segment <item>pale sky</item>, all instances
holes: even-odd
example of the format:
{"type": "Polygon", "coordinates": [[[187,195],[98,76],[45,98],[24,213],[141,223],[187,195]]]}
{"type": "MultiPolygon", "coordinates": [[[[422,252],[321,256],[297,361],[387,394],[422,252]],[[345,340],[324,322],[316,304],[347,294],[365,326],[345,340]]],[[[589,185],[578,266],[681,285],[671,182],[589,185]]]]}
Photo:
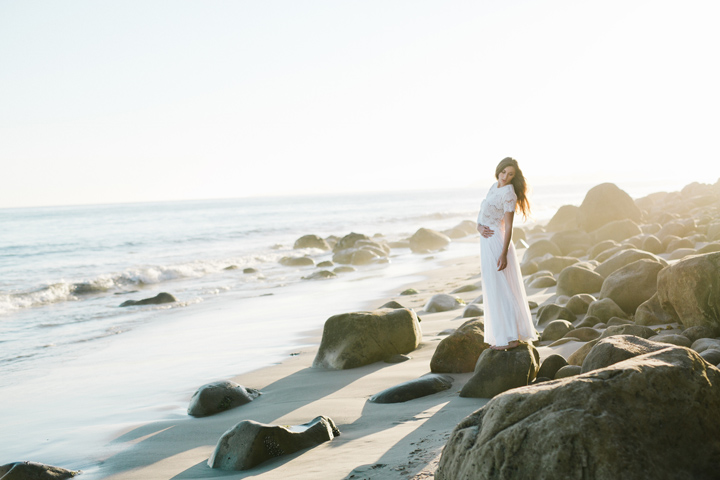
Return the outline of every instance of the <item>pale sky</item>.
{"type": "Polygon", "coordinates": [[[720,1],[436,0],[312,0],[198,1],[0,0],[0,207],[125,202],[383,190],[485,186],[493,180],[494,167],[504,156],[516,157],[531,183],[659,181],[715,183],[720,176],[720,68],[718,64],[720,1]]]}

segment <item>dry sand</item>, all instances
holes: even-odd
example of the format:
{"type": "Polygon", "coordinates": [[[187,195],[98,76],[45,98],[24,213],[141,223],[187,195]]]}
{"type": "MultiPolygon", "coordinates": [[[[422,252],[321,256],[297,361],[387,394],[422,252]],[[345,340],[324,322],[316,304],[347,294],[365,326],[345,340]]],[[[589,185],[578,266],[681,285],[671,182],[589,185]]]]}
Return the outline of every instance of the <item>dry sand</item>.
{"type": "MultiPolygon", "coordinates": [[[[421,346],[410,354],[411,360],[397,364],[377,363],[356,369],[333,371],[311,367],[317,347],[305,349],[294,354],[285,362],[232,378],[236,383],[261,390],[263,395],[249,404],[206,418],[188,417],[180,421],[164,421],[143,425],[122,433],[111,445],[124,449],[107,459],[102,468],[106,478],[116,480],[136,479],[140,480],[221,478],[304,479],[389,479],[432,478],[443,447],[454,427],[465,417],[487,403],[487,399],[462,398],[457,394],[473,374],[452,374],[454,381],[452,389],[404,403],[378,404],[367,402],[370,397],[384,389],[428,373],[430,360],[444,330],[458,328],[463,322],[463,309],[426,315],[422,309],[429,297],[437,293],[449,293],[458,287],[479,282],[479,255],[445,261],[442,267],[426,273],[424,280],[411,285],[399,286],[397,293],[408,287],[417,289],[419,294],[378,299],[367,305],[367,310],[375,309],[392,299],[419,313],[423,335],[421,346]],[[291,425],[306,423],[320,414],[333,418],[341,433],[339,437],[313,448],[276,458],[250,470],[239,472],[214,471],[206,463],[221,435],[240,421],[249,419],[268,424],[291,425]]],[[[582,344],[571,342],[557,347],[538,347],[542,359],[554,352],[568,355],[582,344]]],[[[528,298],[541,304],[554,295],[555,287],[543,289],[528,289],[528,298]]],[[[477,290],[456,295],[469,303],[482,292],[477,290]]],[[[319,344],[321,332],[317,332],[312,344],[319,344]]],[[[522,258],[523,250],[518,250],[518,258],[522,258]]]]}

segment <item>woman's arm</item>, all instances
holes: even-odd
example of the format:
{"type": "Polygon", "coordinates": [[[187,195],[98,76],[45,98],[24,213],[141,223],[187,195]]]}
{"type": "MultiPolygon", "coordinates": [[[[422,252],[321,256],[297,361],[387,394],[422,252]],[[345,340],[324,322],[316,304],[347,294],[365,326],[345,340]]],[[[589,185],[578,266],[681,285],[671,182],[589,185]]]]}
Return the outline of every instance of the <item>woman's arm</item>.
{"type": "Polygon", "coordinates": [[[503,249],[497,263],[498,271],[505,269],[507,265],[507,256],[512,236],[513,223],[514,217],[514,212],[505,212],[504,219],[505,231],[503,249]]]}

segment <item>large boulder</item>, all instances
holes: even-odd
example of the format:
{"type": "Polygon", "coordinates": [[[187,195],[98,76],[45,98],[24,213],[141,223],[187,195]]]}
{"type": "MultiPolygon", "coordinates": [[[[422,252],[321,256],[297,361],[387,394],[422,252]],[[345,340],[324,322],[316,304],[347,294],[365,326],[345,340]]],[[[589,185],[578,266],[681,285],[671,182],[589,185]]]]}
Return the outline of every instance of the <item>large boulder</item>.
{"type": "Polygon", "coordinates": [[[555,233],[551,238],[551,241],[556,244],[563,254],[563,255],[567,255],[577,250],[586,251],[593,245],[593,241],[590,235],[581,230],[566,230],[555,233]]]}
{"type": "Polygon", "coordinates": [[[286,266],[292,266],[294,267],[299,266],[314,266],[315,262],[311,257],[305,256],[299,257],[287,256],[283,256],[279,261],[280,264],[286,266]]]}
{"type": "Polygon", "coordinates": [[[358,312],[341,314],[330,317],[325,323],[321,343],[313,363],[313,367],[321,367],[333,369],[345,369],[354,368],[373,363],[393,355],[409,353],[417,348],[422,337],[419,323],[415,312],[409,309],[383,309],[372,312],[358,312]]]}
{"type": "Polygon", "coordinates": [[[647,339],[656,335],[655,331],[645,326],[629,323],[627,324],[622,324],[610,325],[604,330],[600,336],[601,339],[613,336],[624,335],[631,335],[647,339]]]}
{"type": "Polygon", "coordinates": [[[603,283],[599,298],[610,298],[627,313],[632,314],[643,303],[650,299],[657,291],[657,275],[665,266],[653,260],[643,259],[629,264],[615,271],[607,277],[603,283]]]}
{"type": "Polygon", "coordinates": [[[544,305],[539,308],[537,314],[537,320],[538,324],[542,324],[550,322],[554,320],[566,320],[570,322],[575,321],[577,318],[573,312],[563,306],[552,303],[550,304],[544,305]]]}
{"type": "Polygon", "coordinates": [[[562,205],[556,212],[545,227],[547,232],[558,232],[560,231],[577,229],[578,225],[577,216],[579,211],[579,207],[572,205],[562,205]]]}
{"type": "Polygon", "coordinates": [[[507,351],[501,350],[486,349],[480,356],[475,367],[474,374],[462,389],[460,393],[460,397],[489,398],[513,388],[527,385],[535,379],[540,365],[539,352],[530,344],[521,342],[518,346],[507,351]]]}
{"type": "Polygon", "coordinates": [[[296,240],[293,247],[294,249],[313,248],[317,248],[323,250],[330,250],[330,247],[326,240],[321,237],[317,235],[312,234],[308,234],[301,237],[296,240]]]}
{"type": "Polygon", "coordinates": [[[430,229],[424,228],[420,228],[409,239],[411,252],[419,253],[423,253],[431,251],[441,250],[445,248],[450,244],[451,240],[448,236],[440,232],[430,229]]]}
{"type": "Polygon", "coordinates": [[[557,340],[563,337],[574,328],[571,322],[564,320],[553,320],[545,327],[542,333],[541,338],[542,341],[552,341],[557,340]]]}
{"type": "Polygon", "coordinates": [[[595,293],[600,291],[604,280],[603,276],[588,268],[581,266],[571,265],[560,272],[557,282],[557,294],[571,296],[584,293],[588,294],[595,293]]]}
{"type": "Polygon", "coordinates": [[[559,370],[563,367],[569,365],[565,358],[561,355],[557,354],[552,354],[545,358],[542,362],[537,374],[537,378],[545,378],[554,379],[557,372],[559,370]]]}
{"type": "Polygon", "coordinates": [[[554,256],[547,256],[547,258],[543,257],[538,263],[538,268],[541,270],[548,270],[554,274],[559,273],[565,268],[571,265],[578,263],[579,261],[576,257],[554,256]]]}
{"type": "Polygon", "coordinates": [[[570,298],[565,306],[571,311],[577,315],[586,314],[589,306],[596,298],[589,294],[575,294],[570,298]]]}
{"type": "Polygon", "coordinates": [[[132,300],[128,300],[122,303],[119,307],[137,306],[150,305],[172,303],[178,300],[171,294],[165,292],[161,292],[154,297],[144,299],[137,301],[132,300]]]}
{"type": "Polygon", "coordinates": [[[597,243],[608,240],[612,240],[618,242],[625,240],[642,233],[641,229],[634,221],[627,219],[613,221],[595,230],[592,234],[594,242],[597,243]]]}
{"type": "Polygon", "coordinates": [[[522,262],[523,264],[535,258],[541,257],[549,253],[555,256],[562,256],[562,253],[558,247],[552,241],[545,239],[541,239],[534,242],[526,249],[522,262]]]}
{"type": "Polygon", "coordinates": [[[78,471],[72,471],[59,467],[33,462],[25,461],[11,463],[0,466],[0,478],[4,480],[63,480],[74,477],[82,472],[78,471]]]}
{"type": "Polygon", "coordinates": [[[426,396],[440,392],[448,389],[452,386],[453,378],[447,375],[431,373],[415,379],[407,381],[384,390],[370,398],[370,401],[376,403],[399,403],[426,396]]]}
{"type": "Polygon", "coordinates": [[[636,324],[645,326],[672,323],[676,320],[672,315],[668,314],[661,306],[658,294],[656,293],[646,301],[639,305],[635,312],[634,320],[636,324]]]}
{"type": "Polygon", "coordinates": [[[484,338],[484,325],[482,320],[474,319],[466,322],[451,334],[439,342],[430,362],[431,371],[437,373],[462,373],[474,371],[479,355],[487,348],[484,338]]]}
{"type": "Polygon", "coordinates": [[[667,344],[652,341],[633,335],[615,335],[605,338],[601,338],[593,347],[583,361],[582,366],[582,372],[586,373],[592,370],[596,370],[601,369],[630,358],[667,348],[667,344]]]}
{"type": "Polygon", "coordinates": [[[625,192],[612,183],[604,183],[591,188],[587,193],[583,201],[578,210],[577,215],[579,226],[589,233],[610,222],[618,220],[629,219],[637,223],[641,222],[642,216],[641,211],[635,204],[632,198],[625,192]]]}
{"type": "Polygon", "coordinates": [[[254,389],[244,387],[234,382],[228,381],[219,381],[200,387],[193,395],[190,401],[187,412],[190,415],[196,417],[203,417],[211,415],[243,405],[250,402],[259,396],[260,392],[254,389]]]}
{"type": "Polygon", "coordinates": [[[435,476],[437,480],[473,480],[502,478],[547,480],[584,478],[600,480],[632,479],[636,480],[677,479],[716,479],[720,445],[717,435],[720,418],[720,370],[707,364],[695,353],[684,348],[671,346],[662,350],[635,357],[605,368],[573,377],[520,388],[498,396],[457,425],[443,451],[435,476]]]}
{"type": "Polygon", "coordinates": [[[607,323],[612,317],[627,318],[627,314],[610,298],[604,298],[593,302],[589,305],[587,314],[588,316],[597,317],[602,323],[607,323]]]}
{"type": "Polygon", "coordinates": [[[636,261],[644,259],[652,260],[657,262],[664,266],[667,266],[667,262],[660,257],[645,251],[634,249],[626,249],[617,252],[597,266],[595,270],[596,272],[606,278],[612,273],[617,270],[636,261]]]}
{"type": "Polygon", "coordinates": [[[681,260],[665,269],[658,276],[658,296],[663,309],[687,327],[698,325],[706,325],[720,327],[720,252],[694,256],[681,260]]]}
{"type": "Polygon", "coordinates": [[[245,420],[237,424],[222,435],[207,463],[212,468],[234,471],[246,470],[258,465],[270,459],[315,446],[341,435],[331,418],[320,416],[305,424],[290,427],[277,425],[269,425],[249,420],[245,420]]]}
{"type": "Polygon", "coordinates": [[[456,309],[465,304],[463,301],[457,297],[448,294],[444,294],[435,294],[429,299],[424,308],[425,312],[430,313],[442,312],[456,309]]]}
{"type": "Polygon", "coordinates": [[[342,250],[354,248],[356,243],[361,240],[371,240],[367,235],[351,232],[337,241],[333,248],[333,252],[338,252],[342,250]]]}

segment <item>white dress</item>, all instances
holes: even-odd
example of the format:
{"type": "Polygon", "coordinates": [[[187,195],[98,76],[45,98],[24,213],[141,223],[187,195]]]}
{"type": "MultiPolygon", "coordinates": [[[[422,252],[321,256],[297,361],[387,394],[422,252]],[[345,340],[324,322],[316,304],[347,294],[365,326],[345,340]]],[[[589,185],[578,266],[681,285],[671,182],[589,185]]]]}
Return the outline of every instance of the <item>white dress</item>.
{"type": "Polygon", "coordinates": [[[521,273],[514,246],[511,240],[508,251],[506,268],[501,271],[497,271],[497,262],[503,248],[505,231],[504,216],[506,212],[515,212],[517,197],[511,184],[498,188],[497,181],[490,189],[485,199],[482,203],[477,222],[492,229],[495,233],[489,238],[481,237],[481,276],[483,285],[485,320],[485,340],[489,345],[507,346],[511,341],[520,340],[526,341],[538,339],[528,304],[521,273]]]}

